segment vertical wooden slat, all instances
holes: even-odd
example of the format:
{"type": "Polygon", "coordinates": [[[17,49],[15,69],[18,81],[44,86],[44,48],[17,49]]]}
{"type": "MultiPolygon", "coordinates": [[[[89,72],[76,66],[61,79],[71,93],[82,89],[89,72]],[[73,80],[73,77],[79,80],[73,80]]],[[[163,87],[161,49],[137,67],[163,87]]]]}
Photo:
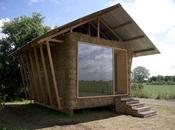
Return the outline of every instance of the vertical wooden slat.
{"type": "Polygon", "coordinates": [[[29,88],[30,92],[31,98],[34,99],[34,94],[32,90],[32,86],[33,88],[32,83],[32,77],[31,70],[29,66],[29,63],[27,53],[25,56],[24,54],[24,59],[26,63],[27,68],[29,75],[28,73],[29,86],[30,90],[29,88]]]}
{"type": "Polygon", "coordinates": [[[58,108],[60,111],[62,109],[60,101],[59,92],[56,79],[55,72],[53,64],[52,55],[51,54],[50,45],[48,41],[47,40],[47,44],[45,45],[47,45],[47,49],[49,61],[50,65],[51,73],[53,79],[53,83],[56,96],[58,108]]]}
{"type": "Polygon", "coordinates": [[[91,26],[89,22],[88,24],[88,34],[90,37],[91,33],[91,26]]]}
{"type": "Polygon", "coordinates": [[[38,57],[37,48],[34,48],[34,52],[36,67],[37,73],[39,80],[38,89],[40,87],[41,93],[40,97],[41,95],[42,98],[43,103],[46,103],[46,99],[45,101],[46,97],[45,99],[44,88],[42,87],[44,87],[41,77],[39,64],[38,57]]]}
{"type": "Polygon", "coordinates": [[[50,86],[49,82],[48,73],[46,68],[45,57],[44,57],[42,45],[40,45],[40,51],[42,64],[44,72],[44,76],[47,90],[48,92],[50,105],[51,103],[53,106],[53,102],[52,99],[50,86]]]}
{"type": "Polygon", "coordinates": [[[98,17],[97,20],[97,37],[100,38],[100,17],[98,17]]]}
{"type": "MultiPolygon", "coordinates": [[[[23,66],[21,61],[18,55],[17,59],[20,65],[20,72],[22,80],[22,83],[24,87],[25,89],[26,87],[27,86],[25,82],[24,75],[23,66]]],[[[27,99],[27,92],[28,91],[24,90],[25,96],[27,99]]]]}
{"type": "Polygon", "coordinates": [[[39,97],[38,91],[39,92],[37,85],[37,81],[35,77],[35,75],[34,62],[32,57],[32,53],[30,49],[29,54],[29,56],[31,68],[32,75],[33,83],[33,90],[35,94],[35,100],[39,100],[38,101],[40,100],[39,97]]]}
{"type": "Polygon", "coordinates": [[[128,95],[131,95],[131,74],[132,60],[132,52],[128,51],[128,95]]]}
{"type": "MultiPolygon", "coordinates": [[[[27,88],[29,91],[29,88],[28,75],[27,77],[28,73],[27,75],[27,68],[26,70],[24,59],[23,61],[23,56],[21,54],[20,58],[22,65],[24,73],[24,78],[25,76],[24,80],[25,78],[26,85],[24,89],[26,89],[24,90],[26,94],[26,90],[27,88]]],[[[31,98],[31,95],[30,96],[31,98]]]]}

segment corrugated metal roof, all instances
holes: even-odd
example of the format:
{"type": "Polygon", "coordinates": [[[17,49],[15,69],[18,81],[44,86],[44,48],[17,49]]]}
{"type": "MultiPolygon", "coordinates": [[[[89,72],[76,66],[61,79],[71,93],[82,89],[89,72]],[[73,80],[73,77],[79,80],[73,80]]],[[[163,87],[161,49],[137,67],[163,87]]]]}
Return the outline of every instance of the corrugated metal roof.
{"type": "MultiPolygon", "coordinates": [[[[117,5],[107,8],[89,15],[79,19],[67,24],[52,30],[45,34],[39,37],[38,37],[25,45],[18,50],[20,50],[24,48],[33,44],[37,44],[41,39],[46,38],[60,32],[75,26],[78,27],[78,23],[79,24],[88,20],[92,19],[92,22],[94,19],[92,18],[98,18],[96,17],[100,16],[100,22],[105,24],[112,29],[113,32],[118,35],[121,40],[121,42],[127,46],[127,49],[133,51],[135,54],[135,56],[141,56],[145,55],[156,54],[160,53],[159,51],[154,45],[151,41],[146,35],[134,21],[122,7],[120,4],[117,4],[117,5]]],[[[109,34],[112,33],[108,30],[106,28],[103,24],[100,24],[100,30],[102,30],[109,34]]]]}

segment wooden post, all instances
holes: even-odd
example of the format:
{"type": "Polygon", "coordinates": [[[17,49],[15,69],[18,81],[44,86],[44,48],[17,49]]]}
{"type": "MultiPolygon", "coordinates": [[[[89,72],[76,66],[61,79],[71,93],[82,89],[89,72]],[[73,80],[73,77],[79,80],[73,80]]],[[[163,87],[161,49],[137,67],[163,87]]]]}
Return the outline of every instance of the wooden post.
{"type": "Polygon", "coordinates": [[[45,57],[44,57],[42,45],[40,45],[40,51],[42,64],[44,72],[44,76],[47,90],[48,91],[49,99],[50,104],[53,105],[51,93],[49,81],[48,76],[47,69],[46,68],[45,57]]]}
{"type": "Polygon", "coordinates": [[[90,37],[91,33],[91,26],[89,22],[88,24],[88,34],[90,37]]]}
{"type": "MultiPolygon", "coordinates": [[[[24,90],[27,95],[26,89],[27,90],[28,89],[29,91],[29,82],[26,66],[25,68],[25,64],[22,54],[20,57],[23,68],[24,74],[25,79],[24,77],[26,83],[25,90],[24,90]]],[[[31,98],[31,95],[30,96],[31,98]]]]}
{"type": "Polygon", "coordinates": [[[100,19],[101,18],[97,17],[97,37],[100,38],[100,19]]]}
{"type": "Polygon", "coordinates": [[[44,87],[43,89],[44,85],[41,78],[40,69],[39,65],[38,58],[37,48],[34,48],[35,64],[36,63],[37,74],[39,79],[39,86],[37,87],[40,87],[42,99],[43,103],[46,103],[44,91],[44,87]]]}
{"type": "Polygon", "coordinates": [[[24,75],[25,75],[24,72],[24,66],[23,66],[21,61],[19,57],[17,57],[17,59],[20,65],[20,72],[22,80],[22,84],[23,84],[25,91],[24,89],[25,96],[27,99],[27,95],[26,86],[27,86],[25,82],[24,75]]]}
{"type": "Polygon", "coordinates": [[[131,95],[131,74],[132,60],[132,52],[128,51],[128,95],[131,95]]]}
{"type": "Polygon", "coordinates": [[[28,56],[26,55],[28,54],[24,55],[24,59],[26,62],[26,64],[28,72],[29,85],[30,89],[29,88],[30,92],[31,98],[34,99],[34,94],[32,90],[32,76],[31,71],[29,65],[28,56]]]}
{"type": "Polygon", "coordinates": [[[36,95],[35,96],[35,100],[37,100],[37,98],[39,102],[39,98],[38,92],[39,92],[37,85],[37,81],[35,77],[35,75],[34,62],[32,56],[31,49],[29,52],[29,56],[31,67],[32,76],[33,82],[33,90],[36,95]]]}
{"type": "Polygon", "coordinates": [[[60,111],[62,109],[60,101],[59,92],[56,79],[55,72],[53,64],[52,55],[51,54],[50,45],[48,41],[47,42],[46,46],[47,45],[48,58],[49,58],[50,67],[53,80],[53,83],[56,96],[58,108],[60,111]]]}

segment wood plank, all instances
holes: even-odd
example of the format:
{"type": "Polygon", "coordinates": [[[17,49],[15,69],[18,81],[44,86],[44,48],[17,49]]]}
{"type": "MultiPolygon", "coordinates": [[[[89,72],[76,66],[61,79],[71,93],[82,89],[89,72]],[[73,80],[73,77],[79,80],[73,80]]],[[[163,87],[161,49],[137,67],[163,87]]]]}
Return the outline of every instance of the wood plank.
{"type": "MultiPolygon", "coordinates": [[[[101,30],[100,33],[104,38],[108,39],[108,38],[101,30]]],[[[90,23],[90,26],[91,24],[93,28],[97,30],[97,28],[94,24],[90,23]]]]}
{"type": "Polygon", "coordinates": [[[34,53],[36,66],[37,74],[39,79],[39,83],[38,86],[39,84],[38,88],[40,89],[41,95],[40,96],[42,97],[42,101],[45,105],[46,101],[44,90],[44,87],[43,89],[44,85],[43,82],[42,82],[40,70],[39,63],[38,55],[37,50],[37,48],[34,48],[34,53]]]}
{"type": "Polygon", "coordinates": [[[111,28],[114,30],[116,30],[121,28],[125,26],[133,23],[132,21],[128,21],[126,22],[121,24],[111,28]]]}
{"type": "Polygon", "coordinates": [[[136,53],[142,53],[140,52],[152,51],[156,49],[154,48],[146,48],[148,49],[137,50],[133,52],[136,53]]]}
{"type": "MultiPolygon", "coordinates": [[[[27,95],[27,91],[26,93],[27,89],[29,90],[29,84],[28,80],[27,71],[25,65],[25,61],[24,63],[23,57],[24,56],[20,55],[20,59],[21,61],[24,74],[24,81],[26,82],[26,86],[24,86],[24,90],[27,95]]],[[[31,95],[30,94],[30,96],[31,96],[31,95]]]]}
{"type": "Polygon", "coordinates": [[[40,46],[40,51],[42,64],[44,72],[44,76],[46,85],[46,87],[48,94],[49,98],[49,102],[52,106],[53,104],[53,103],[52,99],[50,86],[49,82],[48,73],[46,67],[45,56],[44,58],[43,48],[41,44],[40,46]]]}
{"type": "Polygon", "coordinates": [[[34,99],[35,95],[32,90],[33,89],[32,86],[33,88],[32,83],[32,77],[31,70],[29,66],[29,63],[27,53],[25,56],[24,54],[24,59],[26,63],[27,69],[29,74],[28,75],[29,82],[30,92],[32,99],[34,99]]]}
{"type": "Polygon", "coordinates": [[[97,17],[97,37],[100,38],[100,17],[97,17]]]}
{"type": "Polygon", "coordinates": [[[65,42],[63,40],[55,39],[50,39],[49,42],[61,43],[65,42]]]}
{"type": "Polygon", "coordinates": [[[136,40],[141,39],[145,37],[144,35],[140,35],[140,36],[133,37],[126,39],[122,40],[125,42],[128,42],[136,40]]]}
{"type": "Polygon", "coordinates": [[[62,108],[60,100],[59,92],[56,79],[54,67],[51,53],[50,46],[49,42],[47,40],[47,49],[49,61],[50,65],[51,73],[53,81],[54,88],[56,96],[58,108],[60,111],[62,108]]]}
{"type": "MultiPolygon", "coordinates": [[[[23,67],[20,59],[18,55],[17,57],[18,62],[20,65],[19,69],[20,67],[20,71],[23,87],[24,85],[24,88],[27,86],[25,82],[24,76],[24,72],[22,67],[23,67]]],[[[24,92],[25,94],[26,99],[28,97],[27,94],[26,89],[24,92]]]]}
{"type": "Polygon", "coordinates": [[[31,49],[29,52],[29,56],[31,68],[32,75],[33,83],[33,90],[35,94],[35,100],[41,101],[40,100],[40,98],[38,92],[39,92],[37,84],[37,80],[35,74],[36,70],[35,72],[34,62],[34,58],[33,60],[31,49]]]}

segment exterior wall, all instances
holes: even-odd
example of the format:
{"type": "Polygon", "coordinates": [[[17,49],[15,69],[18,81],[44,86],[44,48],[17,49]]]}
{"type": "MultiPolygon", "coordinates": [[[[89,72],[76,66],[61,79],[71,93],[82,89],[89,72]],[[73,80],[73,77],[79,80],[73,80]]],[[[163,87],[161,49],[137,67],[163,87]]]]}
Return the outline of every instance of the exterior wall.
{"type": "Polygon", "coordinates": [[[63,80],[58,78],[58,82],[63,83],[60,86],[64,87],[64,95],[63,97],[65,110],[66,108],[69,112],[69,110],[76,109],[86,108],[103,106],[110,105],[114,104],[115,95],[110,96],[94,97],[89,97],[81,98],[83,97],[78,97],[78,94],[77,89],[78,91],[77,84],[77,69],[78,71],[77,65],[78,45],[78,41],[86,42],[104,46],[116,48],[120,48],[124,49],[125,48],[124,45],[118,42],[106,40],[104,39],[99,39],[95,37],[91,37],[83,34],[77,33],[70,33],[64,36],[64,52],[59,49],[60,48],[55,48],[55,52],[60,50],[60,55],[58,52],[53,55],[55,55],[56,54],[60,56],[57,57],[56,55],[55,58],[56,58],[58,63],[55,63],[59,66],[59,57],[64,60],[62,63],[62,71],[60,67],[54,67],[57,69],[58,69],[56,73],[57,73],[57,78],[60,72],[60,75],[63,74],[62,76],[63,80]]]}
{"type": "MultiPolygon", "coordinates": [[[[112,105],[115,103],[115,99],[117,95],[118,88],[115,88],[115,92],[114,95],[103,96],[83,97],[78,97],[78,66],[77,58],[78,54],[78,41],[91,43],[104,46],[110,47],[117,49],[127,52],[124,59],[124,62],[121,62],[121,66],[125,66],[126,71],[128,71],[128,75],[130,74],[130,68],[125,65],[125,61],[131,66],[131,54],[126,51],[124,44],[115,41],[111,41],[103,39],[100,39],[96,37],[91,37],[87,35],[82,34],[73,32],[66,34],[63,38],[64,43],[58,43],[53,45],[50,45],[52,58],[55,71],[56,78],[58,90],[61,100],[61,104],[64,112],[71,112],[75,109],[87,108],[103,106],[112,105]]],[[[49,60],[47,49],[45,45],[42,45],[43,55],[45,63],[47,75],[44,74],[44,68],[42,60],[41,48],[35,47],[34,49],[32,46],[30,50],[26,50],[22,53],[18,55],[21,66],[21,71],[23,76],[24,84],[27,89],[29,94],[29,98],[42,105],[54,109],[58,110],[57,102],[57,98],[53,82],[53,78],[51,74],[51,70],[49,60]],[[46,81],[48,80],[48,86],[46,81]],[[49,91],[50,89],[50,97],[49,95],[49,91]]],[[[123,80],[123,84],[124,88],[120,89],[122,94],[130,92],[127,91],[131,89],[126,87],[130,85],[124,82],[127,80],[127,82],[130,80],[129,75],[127,78],[127,74],[124,75],[118,79],[114,79],[117,81],[116,84],[120,85],[117,80],[123,80]]],[[[118,64],[116,64],[114,69],[118,68],[118,64]]]]}

